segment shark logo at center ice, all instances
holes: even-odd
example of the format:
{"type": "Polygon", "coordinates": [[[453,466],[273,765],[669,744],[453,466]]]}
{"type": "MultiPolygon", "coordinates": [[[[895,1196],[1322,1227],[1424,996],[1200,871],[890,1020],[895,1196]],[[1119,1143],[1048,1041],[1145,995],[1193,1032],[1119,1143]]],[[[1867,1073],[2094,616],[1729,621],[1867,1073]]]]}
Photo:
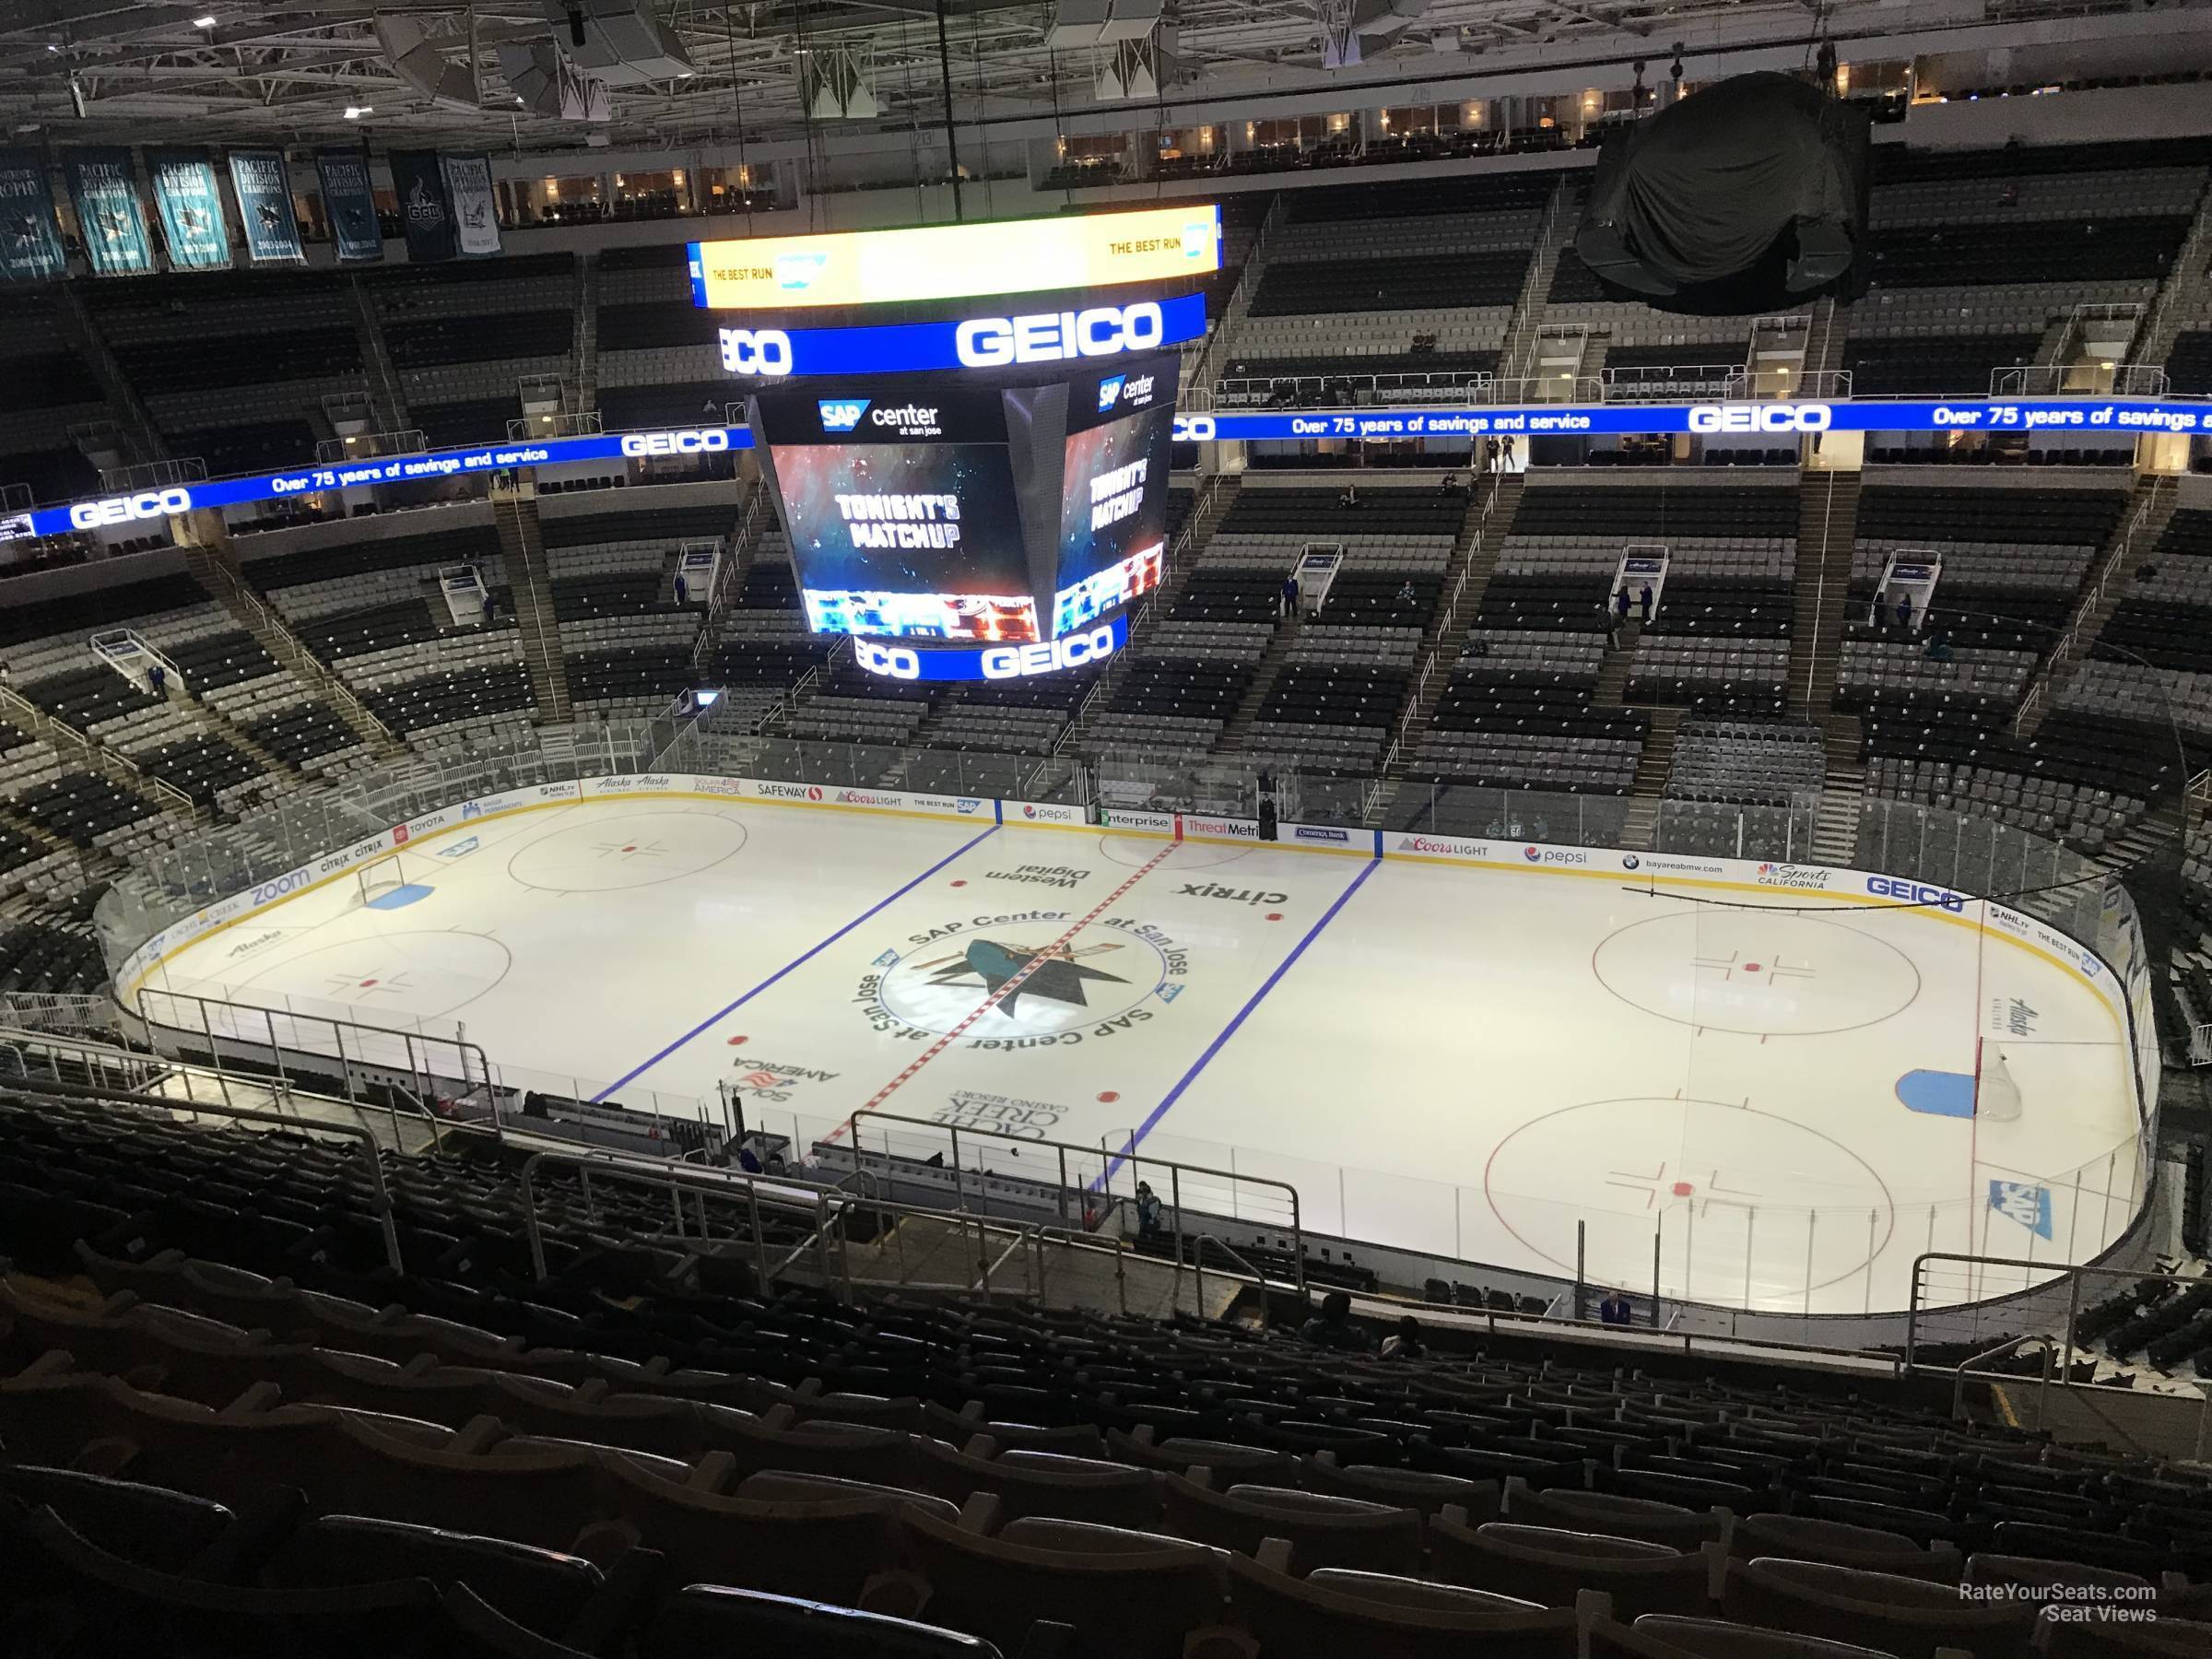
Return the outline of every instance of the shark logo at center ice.
{"type": "Polygon", "coordinates": [[[949,921],[910,935],[903,946],[881,952],[854,996],[878,1032],[917,1040],[953,1035],[964,1047],[990,1049],[1071,1043],[1104,1038],[1150,1020],[1183,991],[1188,959],[1184,946],[1151,923],[1114,915],[1086,924],[1065,911],[1030,910],[949,921]]]}

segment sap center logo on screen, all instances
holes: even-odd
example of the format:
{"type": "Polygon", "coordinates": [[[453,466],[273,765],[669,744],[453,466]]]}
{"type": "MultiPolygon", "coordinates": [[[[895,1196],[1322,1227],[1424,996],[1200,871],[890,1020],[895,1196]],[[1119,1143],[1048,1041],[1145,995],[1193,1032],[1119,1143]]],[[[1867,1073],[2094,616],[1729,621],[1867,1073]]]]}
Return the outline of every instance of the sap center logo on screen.
{"type": "Polygon", "coordinates": [[[1097,406],[1100,413],[1112,409],[1121,394],[1126,376],[1115,375],[1100,381],[1098,390],[1097,406]]]}
{"type": "Polygon", "coordinates": [[[829,256],[822,253],[794,252],[777,254],[773,263],[775,279],[780,288],[800,292],[810,288],[827,266],[829,256]]]}
{"type": "Polygon", "coordinates": [[[855,429],[870,406],[870,400],[855,399],[852,400],[818,400],[818,407],[823,429],[827,432],[849,432],[855,429]]]}

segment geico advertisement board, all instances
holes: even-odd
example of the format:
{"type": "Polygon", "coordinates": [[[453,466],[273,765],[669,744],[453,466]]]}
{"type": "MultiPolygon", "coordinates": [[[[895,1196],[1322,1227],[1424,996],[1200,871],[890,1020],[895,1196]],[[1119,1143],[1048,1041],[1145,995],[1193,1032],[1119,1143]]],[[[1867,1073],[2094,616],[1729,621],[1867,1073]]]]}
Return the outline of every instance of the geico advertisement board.
{"type": "MultiPolygon", "coordinates": [[[[1026,312],[1015,307],[1001,314],[935,322],[814,329],[730,325],[718,330],[722,367],[733,376],[772,381],[801,377],[898,373],[1065,363],[1116,358],[1202,339],[1206,328],[1204,297],[1193,294],[1059,312],[1026,312]]],[[[626,453],[682,452],[625,450],[626,453]]]]}
{"type": "Polygon", "coordinates": [[[1120,212],[866,231],[693,242],[687,249],[694,305],[701,309],[772,311],[958,298],[975,295],[1085,289],[1206,276],[1220,269],[1220,211],[1210,203],[1120,212]]]}

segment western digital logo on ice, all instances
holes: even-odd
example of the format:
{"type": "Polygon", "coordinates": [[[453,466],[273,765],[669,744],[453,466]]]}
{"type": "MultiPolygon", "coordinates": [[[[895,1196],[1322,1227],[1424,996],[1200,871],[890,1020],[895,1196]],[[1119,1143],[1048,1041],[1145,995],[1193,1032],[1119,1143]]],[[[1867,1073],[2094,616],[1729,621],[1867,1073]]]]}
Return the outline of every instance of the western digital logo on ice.
{"type": "Polygon", "coordinates": [[[870,406],[870,400],[818,400],[818,407],[824,432],[849,432],[855,429],[870,406]]]}

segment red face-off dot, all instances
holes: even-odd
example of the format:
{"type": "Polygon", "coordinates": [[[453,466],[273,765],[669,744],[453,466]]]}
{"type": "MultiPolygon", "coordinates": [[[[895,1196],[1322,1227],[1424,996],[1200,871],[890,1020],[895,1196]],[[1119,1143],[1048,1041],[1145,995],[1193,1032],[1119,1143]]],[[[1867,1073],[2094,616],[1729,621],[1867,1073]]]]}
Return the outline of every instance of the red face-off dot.
{"type": "Polygon", "coordinates": [[[1757,962],[1747,962],[1745,966],[1747,972],[1756,973],[1761,971],[1761,965],[1757,962]]]}
{"type": "Polygon", "coordinates": [[[733,1047],[742,1046],[749,1040],[746,1035],[736,1035],[727,1039],[727,1045],[733,1047]]]}
{"type": "Polygon", "coordinates": [[[969,884],[965,878],[954,879],[950,884],[954,888],[961,888],[969,884]]]}
{"type": "Polygon", "coordinates": [[[1271,922],[1277,922],[1283,919],[1283,912],[1268,912],[1265,919],[1271,922]]]}
{"type": "Polygon", "coordinates": [[[1118,1091],[1113,1090],[1106,1090],[1099,1093],[1096,1098],[1100,1103],[1112,1103],[1120,1099],[1118,1091]]]}
{"type": "Polygon", "coordinates": [[[1691,1182],[1677,1181],[1672,1186],[1672,1193],[1674,1196],[1685,1198],[1692,1194],[1694,1189],[1691,1182]]]}

